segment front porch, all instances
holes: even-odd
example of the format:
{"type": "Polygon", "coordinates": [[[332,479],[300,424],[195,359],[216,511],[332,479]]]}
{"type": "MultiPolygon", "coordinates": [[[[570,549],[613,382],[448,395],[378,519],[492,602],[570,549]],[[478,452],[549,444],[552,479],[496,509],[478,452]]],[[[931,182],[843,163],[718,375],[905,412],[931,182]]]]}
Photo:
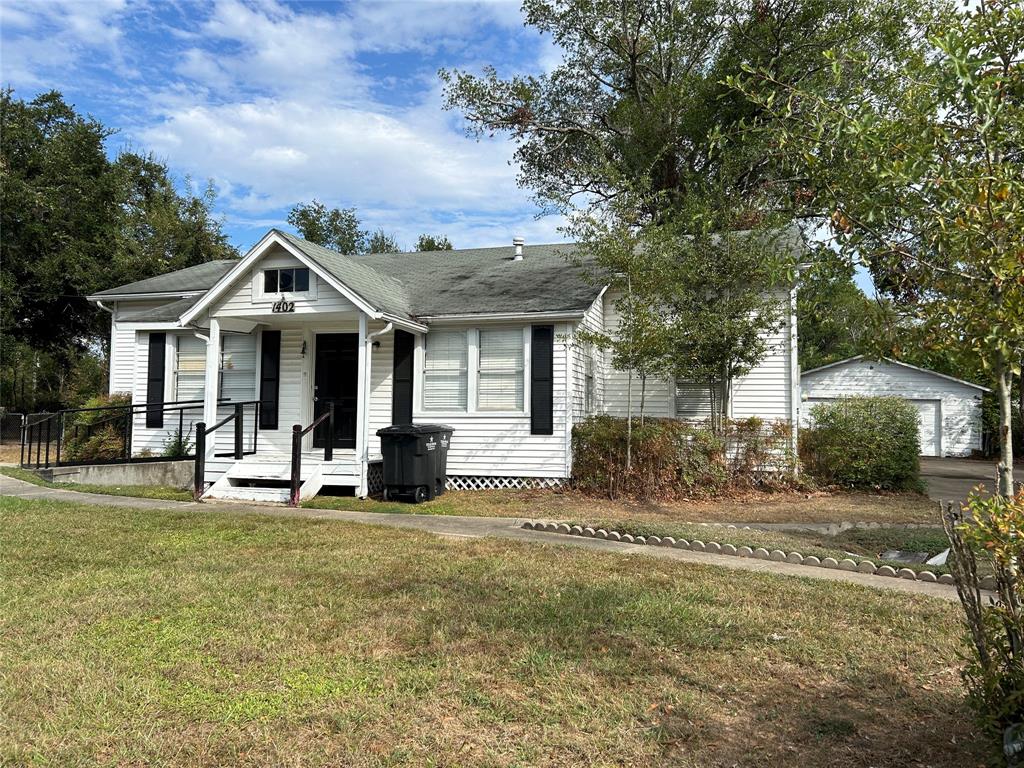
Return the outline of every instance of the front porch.
{"type": "Polygon", "coordinates": [[[374,321],[359,311],[276,316],[214,313],[209,322],[205,374],[203,439],[197,441],[197,451],[203,455],[197,475],[197,490],[203,497],[293,503],[313,497],[324,487],[349,488],[361,498],[373,491],[381,459],[376,429],[391,423],[391,376],[394,325],[374,321]],[[231,403],[215,402],[208,394],[239,390],[230,348],[242,346],[229,340],[241,334],[251,339],[255,362],[247,391],[257,406],[232,410],[231,403]],[[226,389],[223,379],[225,373],[236,380],[226,389]],[[237,434],[242,440],[241,456],[235,444],[237,434]]]}

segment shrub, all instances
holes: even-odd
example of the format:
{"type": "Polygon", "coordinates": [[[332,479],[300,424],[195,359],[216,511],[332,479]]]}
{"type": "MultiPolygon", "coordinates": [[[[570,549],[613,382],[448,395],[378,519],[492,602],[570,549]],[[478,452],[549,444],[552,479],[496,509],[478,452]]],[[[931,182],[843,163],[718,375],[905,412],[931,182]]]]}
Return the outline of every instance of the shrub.
{"type": "MultiPolygon", "coordinates": [[[[127,423],[124,410],[87,410],[72,414],[64,422],[64,457],[71,461],[94,461],[115,459],[123,456],[127,434],[127,423]]],[[[92,398],[84,404],[83,408],[104,408],[108,406],[122,406],[131,404],[131,396],[126,394],[115,394],[109,396],[103,395],[92,398]]]]}
{"type": "MultiPolygon", "coordinates": [[[[951,547],[949,563],[965,613],[965,621],[970,637],[971,652],[962,673],[969,700],[983,730],[990,739],[994,758],[1000,752],[1005,732],[1024,726],[1024,588],[1022,568],[1024,561],[1024,490],[1013,498],[997,496],[985,497],[975,490],[959,512],[952,507],[943,519],[951,547]],[[986,604],[979,590],[977,560],[981,552],[991,560],[996,583],[996,599],[986,604]]],[[[1007,753],[1006,757],[1013,765],[1013,758],[1007,753]]]]}
{"type": "Polygon", "coordinates": [[[192,428],[190,424],[188,431],[183,434],[181,428],[175,428],[164,443],[161,456],[169,458],[186,458],[190,456],[193,446],[191,438],[192,434],[192,428]]]}
{"type": "Polygon", "coordinates": [[[800,436],[800,457],[806,470],[819,482],[850,487],[898,490],[920,490],[918,413],[912,405],[899,398],[850,397],[816,405],[811,409],[812,425],[802,430],[800,436]]]}
{"type": "Polygon", "coordinates": [[[615,498],[621,495],[668,498],[684,495],[708,495],[733,487],[748,487],[776,482],[781,478],[791,482],[795,463],[789,444],[791,434],[786,424],[767,424],[758,419],[728,423],[726,438],[715,435],[709,427],[671,419],[646,419],[642,424],[634,420],[632,433],[631,468],[627,471],[627,420],[601,414],[576,425],[573,430],[573,483],[578,489],[615,498]]]}

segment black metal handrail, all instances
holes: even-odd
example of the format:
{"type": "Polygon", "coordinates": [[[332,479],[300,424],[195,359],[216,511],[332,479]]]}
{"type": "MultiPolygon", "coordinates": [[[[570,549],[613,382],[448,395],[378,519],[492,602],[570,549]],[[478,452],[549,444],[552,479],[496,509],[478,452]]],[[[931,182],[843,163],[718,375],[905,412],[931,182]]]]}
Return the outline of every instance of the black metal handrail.
{"type": "Polygon", "coordinates": [[[229,423],[234,424],[233,448],[231,452],[214,454],[215,459],[230,457],[240,461],[244,456],[256,454],[258,447],[258,441],[260,409],[264,402],[263,400],[232,402],[233,412],[207,429],[204,421],[196,423],[196,437],[194,481],[194,498],[199,501],[205,490],[205,469],[207,436],[229,423]],[[253,438],[251,451],[244,450],[244,407],[254,405],[253,438]]]}
{"type": "Polygon", "coordinates": [[[335,413],[334,401],[329,401],[327,411],[317,418],[308,426],[304,428],[299,424],[292,425],[292,445],[289,504],[294,507],[298,506],[300,502],[301,470],[302,451],[301,446],[302,439],[310,432],[325,422],[328,424],[327,435],[324,452],[325,461],[331,461],[333,457],[333,448],[335,413]]]}
{"type": "MultiPolygon", "coordinates": [[[[52,444],[55,451],[53,466],[63,466],[85,463],[99,463],[117,461],[132,462],[131,452],[134,417],[140,413],[148,413],[159,407],[161,413],[179,412],[178,425],[179,435],[183,435],[185,411],[203,408],[203,400],[179,400],[156,403],[145,403],[62,409],[56,412],[30,415],[42,417],[33,421],[29,416],[25,419],[22,430],[20,464],[27,468],[47,468],[51,467],[50,454],[52,444]],[[80,461],[61,460],[65,441],[65,421],[76,413],[110,411],[113,415],[88,425],[73,424],[73,438],[78,438],[84,425],[87,439],[99,428],[124,420],[122,457],[115,459],[80,461]]],[[[219,403],[228,403],[231,399],[221,399],[219,403]]]]}

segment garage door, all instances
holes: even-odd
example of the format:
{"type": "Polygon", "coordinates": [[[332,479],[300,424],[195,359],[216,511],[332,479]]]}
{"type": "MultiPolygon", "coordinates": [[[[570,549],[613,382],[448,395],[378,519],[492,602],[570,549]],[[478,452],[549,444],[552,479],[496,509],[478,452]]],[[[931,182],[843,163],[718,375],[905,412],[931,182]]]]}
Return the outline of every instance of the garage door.
{"type": "MultiPolygon", "coordinates": [[[[939,400],[907,400],[918,410],[919,418],[919,438],[921,455],[928,456],[941,456],[941,409],[939,400]]],[[[809,413],[810,409],[815,403],[834,402],[834,398],[812,398],[806,400],[806,407],[802,409],[803,421],[806,425],[810,420],[809,413]]]]}

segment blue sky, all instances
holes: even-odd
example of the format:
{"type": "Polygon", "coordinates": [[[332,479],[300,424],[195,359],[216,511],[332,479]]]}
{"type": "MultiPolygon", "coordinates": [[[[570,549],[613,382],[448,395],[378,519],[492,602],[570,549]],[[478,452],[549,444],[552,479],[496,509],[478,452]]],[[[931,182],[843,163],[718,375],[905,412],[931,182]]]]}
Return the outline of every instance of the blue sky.
{"type": "Polygon", "coordinates": [[[70,102],[119,132],[107,146],[112,155],[124,147],[151,152],[167,163],[181,184],[189,176],[200,186],[211,178],[218,192],[217,209],[234,244],[244,251],[270,226],[282,226],[292,204],[317,198],[330,205],[357,207],[366,228],[382,227],[410,247],[420,232],[447,234],[458,247],[506,243],[517,233],[534,242],[560,240],[558,217],[536,219],[537,209],[526,191],[516,188],[511,144],[502,138],[479,141],[464,136],[460,115],[441,110],[440,66],[476,70],[493,63],[502,74],[545,71],[558,60],[549,40],[523,27],[518,2],[301,2],[219,0],[209,3],[106,0],[3,3],[0,7],[0,74],[22,99],[55,88],[70,102]]]}

